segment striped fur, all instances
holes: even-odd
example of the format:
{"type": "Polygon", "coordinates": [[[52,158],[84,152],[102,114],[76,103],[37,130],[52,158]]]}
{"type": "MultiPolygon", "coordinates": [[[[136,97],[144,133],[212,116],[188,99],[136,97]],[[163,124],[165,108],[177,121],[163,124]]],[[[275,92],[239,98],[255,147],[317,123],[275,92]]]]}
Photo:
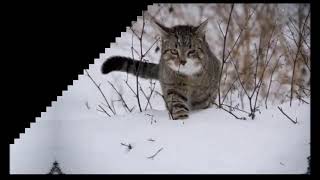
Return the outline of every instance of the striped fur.
{"type": "Polygon", "coordinates": [[[103,74],[107,74],[113,71],[116,71],[127,72],[131,74],[136,75],[138,71],[138,76],[143,78],[152,79],[159,79],[159,74],[158,76],[159,69],[159,65],[157,64],[150,63],[137,61],[130,58],[119,56],[114,56],[110,58],[109,58],[103,63],[102,68],[101,70],[103,74]]]}
{"type": "Polygon", "coordinates": [[[127,72],[135,75],[138,68],[139,70],[138,76],[145,78],[159,79],[166,106],[174,120],[179,119],[184,119],[188,118],[188,112],[192,110],[208,108],[215,101],[217,94],[220,66],[220,62],[211,51],[205,39],[205,28],[207,21],[197,26],[181,25],[170,28],[164,26],[157,22],[153,23],[160,31],[162,39],[160,64],[156,64],[141,62],[127,58],[118,56],[109,58],[102,66],[102,72],[106,74],[112,71],[118,71],[127,72]]]}

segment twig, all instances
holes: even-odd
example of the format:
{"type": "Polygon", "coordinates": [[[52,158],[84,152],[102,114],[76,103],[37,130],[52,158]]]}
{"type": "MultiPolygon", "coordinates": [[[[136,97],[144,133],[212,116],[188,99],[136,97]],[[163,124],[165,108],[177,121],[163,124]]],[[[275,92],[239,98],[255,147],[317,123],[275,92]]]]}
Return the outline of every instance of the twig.
{"type": "MultiPolygon", "coordinates": [[[[291,17],[289,17],[289,20],[292,24],[295,29],[299,34],[299,35],[303,37],[302,39],[306,45],[309,50],[312,49],[310,47],[306,41],[303,35],[304,32],[303,31],[299,31],[297,27],[295,26],[293,21],[291,17]]],[[[309,9],[308,13],[305,19],[303,26],[304,28],[306,25],[306,23],[310,15],[311,11],[311,9],[309,9]]]]}
{"type": "Polygon", "coordinates": [[[296,117],[296,121],[295,121],[291,118],[285,113],[284,112],[281,107],[278,106],[278,108],[289,120],[295,124],[297,124],[297,119],[296,117]]]}
{"type": "Polygon", "coordinates": [[[147,141],[155,142],[155,140],[151,138],[150,137],[147,141]]]}
{"type": "Polygon", "coordinates": [[[127,147],[128,148],[128,152],[129,151],[133,148],[131,144],[127,144],[129,145],[123,143],[119,143],[122,145],[127,147]]]}
{"type": "MultiPolygon", "coordinates": [[[[221,84],[220,86],[221,82],[222,74],[225,62],[226,62],[225,57],[226,42],[228,33],[228,31],[231,19],[232,11],[233,13],[234,3],[233,5],[232,3],[231,8],[228,19],[226,30],[224,34],[223,35],[223,48],[222,59],[222,63],[220,71],[218,86],[218,93],[219,107],[221,104],[221,88],[220,90],[221,84]]],[[[219,26],[220,30],[221,29],[220,27],[220,23],[219,26]]],[[[222,33],[222,30],[221,31],[222,33]]]]}
{"type": "Polygon", "coordinates": [[[100,107],[101,110],[97,109],[98,111],[103,112],[108,115],[109,117],[111,117],[107,112],[101,105],[98,105],[100,107]],[[101,111],[101,110],[103,110],[101,111]]]}
{"type": "Polygon", "coordinates": [[[276,64],[273,69],[271,73],[271,75],[269,83],[267,92],[265,102],[266,110],[268,108],[267,105],[268,98],[271,86],[272,80],[273,75],[275,71],[278,66],[280,59],[283,55],[280,55],[276,63],[276,64]]]}
{"type": "Polygon", "coordinates": [[[296,95],[297,95],[297,99],[307,104],[311,104],[309,103],[303,99],[301,95],[300,96],[299,92],[295,91],[296,95]]]}
{"type": "MultiPolygon", "coordinates": [[[[138,65],[136,68],[136,95],[137,101],[139,108],[140,112],[142,112],[141,103],[140,104],[139,89],[139,79],[140,65],[140,61],[141,63],[144,57],[145,57],[146,53],[144,55],[142,46],[143,42],[143,38],[145,23],[145,18],[144,11],[142,11],[142,28],[140,36],[131,28],[130,28],[131,30],[138,39],[139,40],[140,50],[140,57],[138,65]]],[[[134,49],[132,43],[132,50],[134,49]]],[[[153,46],[156,42],[152,45],[153,46]]],[[[151,46],[150,50],[152,48],[151,46]]],[[[132,55],[133,57],[133,52],[132,55]]]]}
{"type": "MultiPolygon", "coordinates": [[[[285,36],[287,37],[293,41],[297,47],[298,48],[299,48],[299,44],[294,37],[295,37],[293,30],[292,31],[289,25],[287,25],[288,28],[290,32],[292,37],[291,37],[288,35],[285,36]]],[[[310,66],[309,66],[305,56],[304,53],[303,54],[301,47],[299,52],[302,58],[302,59],[304,62],[309,71],[311,71],[311,70],[310,66]]],[[[291,19],[290,17],[289,19],[292,25],[299,34],[300,35],[299,38],[303,38],[301,39],[305,41],[304,37],[302,37],[301,32],[298,31],[300,30],[297,30],[294,24],[291,19]]],[[[301,45],[302,47],[302,44],[301,45]]],[[[309,49],[310,51],[310,48],[309,49]]]]}
{"type": "Polygon", "coordinates": [[[90,110],[90,107],[87,100],[85,103],[85,104],[88,110],[90,110]]]}
{"type": "Polygon", "coordinates": [[[151,86],[150,89],[151,91],[149,96],[148,97],[142,88],[140,83],[140,89],[147,101],[147,103],[145,107],[145,109],[146,111],[149,104],[151,110],[152,108],[153,110],[151,103],[150,104],[150,99],[154,91],[155,87],[155,84],[152,88],[151,86]]]}
{"type": "Polygon", "coordinates": [[[152,48],[160,39],[161,38],[157,38],[155,41],[148,50],[144,53],[144,57],[147,55],[145,54],[149,54],[148,53],[152,48]]]}
{"type": "Polygon", "coordinates": [[[234,83],[238,80],[236,79],[235,79],[227,91],[221,103],[223,105],[224,102],[229,92],[234,86],[234,83]]]}
{"type": "Polygon", "coordinates": [[[247,114],[249,114],[251,113],[246,111],[233,106],[225,104],[222,104],[222,105],[230,108],[231,109],[235,109],[247,114]]]}
{"type": "Polygon", "coordinates": [[[129,82],[125,81],[125,84],[128,86],[131,91],[135,96],[136,98],[137,95],[135,91],[133,89],[128,83],[129,82]]]}
{"type": "Polygon", "coordinates": [[[151,159],[153,160],[156,155],[164,149],[162,148],[160,148],[155,154],[149,157],[146,158],[151,159]]]}
{"type": "Polygon", "coordinates": [[[90,75],[87,70],[84,71],[88,74],[87,75],[91,80],[97,88],[103,97],[108,106],[108,107],[115,116],[116,113],[115,112],[111,107],[107,99],[102,91],[100,87],[100,85],[98,85],[90,75]]]}
{"type": "Polygon", "coordinates": [[[121,101],[123,105],[127,111],[131,112],[133,108],[131,109],[129,108],[122,95],[114,86],[111,82],[108,81],[108,82],[111,86],[116,92],[120,98],[121,101]]]}
{"type": "Polygon", "coordinates": [[[144,114],[151,117],[151,121],[150,121],[152,125],[153,121],[154,123],[158,122],[154,119],[154,115],[150,114],[144,114]]]}
{"type": "MultiPolygon", "coordinates": [[[[224,68],[224,64],[226,63],[234,49],[238,42],[244,30],[245,30],[248,23],[255,11],[255,8],[250,15],[246,18],[245,25],[244,27],[240,27],[240,31],[236,39],[227,55],[228,56],[225,56],[225,52],[226,48],[225,49],[226,44],[226,40],[228,32],[228,29],[234,4],[232,4],[232,7],[229,15],[228,22],[226,30],[226,33],[222,33],[224,32],[221,30],[220,24],[218,24],[218,26],[220,31],[223,35],[224,40],[223,45],[222,63],[220,71],[218,86],[218,94],[219,106],[221,106],[221,103],[222,105],[225,98],[224,98],[222,102],[221,101],[221,83],[222,73],[224,68]]],[[[225,96],[226,97],[228,95],[229,91],[228,91],[225,96]]]]}
{"type": "Polygon", "coordinates": [[[222,106],[222,103],[219,107],[219,105],[215,103],[212,104],[214,104],[219,108],[220,108],[227,112],[237,119],[243,120],[247,120],[246,119],[245,117],[239,117],[230,111],[226,109],[222,106]]]}
{"type": "Polygon", "coordinates": [[[305,20],[303,26],[301,30],[299,29],[298,45],[297,50],[294,61],[293,60],[293,64],[294,62],[293,67],[291,80],[290,97],[290,107],[292,103],[293,93],[294,80],[295,70],[296,64],[298,57],[298,55],[300,51],[302,43],[303,38],[302,35],[304,31],[307,19],[308,19],[309,15],[309,12],[308,15],[305,20]]]}

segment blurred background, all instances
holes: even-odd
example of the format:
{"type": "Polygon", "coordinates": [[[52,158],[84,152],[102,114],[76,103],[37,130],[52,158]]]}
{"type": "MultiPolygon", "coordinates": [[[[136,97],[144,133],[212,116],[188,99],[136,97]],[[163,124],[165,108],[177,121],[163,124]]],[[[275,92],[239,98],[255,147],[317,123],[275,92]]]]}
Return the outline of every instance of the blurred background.
{"type": "Polygon", "coordinates": [[[159,36],[150,23],[150,19],[154,18],[165,26],[170,27],[182,24],[186,24],[196,26],[208,18],[209,21],[206,36],[208,42],[211,49],[221,62],[223,62],[220,91],[220,104],[223,99],[225,104],[239,103],[243,109],[250,96],[253,102],[257,98],[257,105],[266,107],[270,104],[277,104],[289,101],[296,98],[307,103],[308,103],[304,98],[310,96],[310,76],[311,72],[310,51],[310,4],[156,4],[148,7],[148,11],[138,18],[137,22],[133,22],[130,28],[133,34],[132,39],[135,44],[130,41],[119,44],[131,57],[132,55],[137,59],[141,58],[138,44],[139,38],[135,35],[140,35],[143,28],[143,52],[149,51],[144,58],[144,60],[158,63],[160,54],[160,41],[156,41],[159,36]],[[131,53],[133,47],[135,50],[131,53]],[[152,45],[156,42],[155,46],[152,45]]]}

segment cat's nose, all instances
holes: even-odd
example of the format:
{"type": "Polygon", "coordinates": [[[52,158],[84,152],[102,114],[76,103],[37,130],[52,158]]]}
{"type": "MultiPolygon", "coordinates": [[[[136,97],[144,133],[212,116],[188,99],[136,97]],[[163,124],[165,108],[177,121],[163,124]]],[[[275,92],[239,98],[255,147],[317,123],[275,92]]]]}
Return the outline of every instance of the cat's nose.
{"type": "Polygon", "coordinates": [[[180,60],[180,64],[185,65],[186,64],[186,60],[180,60]]]}

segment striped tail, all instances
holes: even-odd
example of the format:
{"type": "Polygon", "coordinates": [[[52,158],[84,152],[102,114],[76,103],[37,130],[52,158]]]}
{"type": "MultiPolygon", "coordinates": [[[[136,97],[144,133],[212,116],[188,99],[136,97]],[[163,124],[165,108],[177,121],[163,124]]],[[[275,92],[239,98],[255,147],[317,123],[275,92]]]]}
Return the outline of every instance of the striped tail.
{"type": "Polygon", "coordinates": [[[108,74],[109,72],[116,71],[126,72],[135,75],[137,74],[137,70],[139,69],[138,76],[143,78],[150,79],[159,79],[158,77],[159,69],[159,65],[157,64],[152,63],[142,62],[125,57],[118,56],[114,56],[109,58],[103,63],[101,70],[103,74],[108,74]]]}

